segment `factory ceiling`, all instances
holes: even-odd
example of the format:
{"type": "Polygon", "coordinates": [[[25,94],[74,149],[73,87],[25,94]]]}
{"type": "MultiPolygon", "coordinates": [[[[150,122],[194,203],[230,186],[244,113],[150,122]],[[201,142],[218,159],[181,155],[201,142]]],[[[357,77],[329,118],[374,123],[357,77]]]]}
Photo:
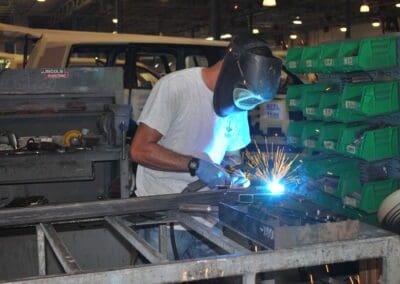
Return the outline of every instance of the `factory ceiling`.
{"type": "Polygon", "coordinates": [[[257,28],[262,36],[277,40],[293,32],[300,33],[317,29],[328,29],[339,26],[377,20],[383,22],[382,29],[398,30],[397,18],[400,13],[400,9],[394,5],[400,1],[378,0],[276,0],[277,5],[273,7],[263,7],[261,0],[239,0],[235,1],[227,0],[46,0],[42,3],[35,0],[0,0],[0,21],[6,23],[25,25],[33,27],[84,30],[97,31],[173,35],[204,37],[215,35],[218,30],[212,29],[216,19],[212,20],[212,5],[217,2],[220,25],[219,34],[229,33],[233,34],[257,28]],[[364,2],[370,5],[370,13],[360,13],[360,5],[364,2]],[[302,21],[302,25],[294,25],[293,21],[298,17],[302,21]],[[118,23],[113,23],[113,18],[118,18],[118,23]]]}

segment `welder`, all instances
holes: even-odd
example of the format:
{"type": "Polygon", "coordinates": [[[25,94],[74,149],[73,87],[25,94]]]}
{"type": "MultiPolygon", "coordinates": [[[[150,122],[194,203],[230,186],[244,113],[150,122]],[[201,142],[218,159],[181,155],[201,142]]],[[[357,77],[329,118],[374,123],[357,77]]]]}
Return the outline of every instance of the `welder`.
{"type": "MultiPolygon", "coordinates": [[[[271,51],[265,41],[257,37],[245,35],[233,38],[223,59],[213,66],[205,68],[197,67],[174,72],[160,79],[153,89],[138,120],[139,125],[132,143],[131,150],[132,159],[139,164],[136,179],[136,196],[143,196],[176,193],[180,193],[190,184],[199,179],[211,189],[221,185],[248,186],[248,181],[241,175],[230,176],[224,169],[225,162],[231,163],[230,154],[243,148],[250,143],[250,137],[248,121],[248,111],[260,104],[272,100],[278,89],[282,65],[281,61],[273,56],[271,51]]],[[[194,257],[199,256],[188,253],[186,248],[180,245],[182,257],[194,257]]],[[[206,249],[201,248],[201,256],[207,256],[206,249]]]]}

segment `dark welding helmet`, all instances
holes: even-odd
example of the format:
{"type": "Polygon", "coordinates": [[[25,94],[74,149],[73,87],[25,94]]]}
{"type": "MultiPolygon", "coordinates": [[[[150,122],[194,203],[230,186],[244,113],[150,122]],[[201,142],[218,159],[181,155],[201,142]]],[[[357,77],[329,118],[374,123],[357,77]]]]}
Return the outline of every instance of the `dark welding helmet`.
{"type": "Polygon", "coordinates": [[[263,40],[257,38],[252,36],[247,36],[243,37],[235,37],[229,46],[218,78],[214,92],[213,103],[215,112],[220,116],[226,116],[232,113],[251,110],[259,104],[272,100],[276,94],[279,86],[282,64],[281,60],[273,56],[271,51],[263,40]]]}

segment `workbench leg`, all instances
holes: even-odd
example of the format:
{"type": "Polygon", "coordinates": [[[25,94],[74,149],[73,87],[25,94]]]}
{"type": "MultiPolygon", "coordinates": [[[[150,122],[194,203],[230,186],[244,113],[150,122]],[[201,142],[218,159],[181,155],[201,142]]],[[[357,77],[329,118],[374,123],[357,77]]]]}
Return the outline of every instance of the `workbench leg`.
{"type": "Polygon", "coordinates": [[[39,276],[47,275],[46,274],[46,265],[45,246],[45,238],[43,230],[41,229],[39,225],[36,226],[37,240],[38,260],[38,272],[39,276]]]}
{"type": "Polygon", "coordinates": [[[399,270],[400,264],[400,236],[393,236],[388,242],[387,250],[385,255],[383,258],[383,267],[382,279],[381,283],[390,284],[396,284],[400,283],[400,268],[399,270]]]}
{"type": "Polygon", "coordinates": [[[130,196],[130,186],[132,181],[133,182],[133,177],[131,182],[131,180],[130,164],[130,160],[127,155],[126,155],[124,159],[120,159],[120,192],[121,198],[129,198],[130,196]]]}
{"type": "Polygon", "coordinates": [[[167,225],[162,224],[160,225],[159,226],[159,250],[161,254],[168,258],[168,232],[167,225]]]}
{"type": "Polygon", "coordinates": [[[252,273],[248,273],[250,274],[244,274],[242,278],[242,283],[245,284],[255,284],[256,282],[256,274],[252,273]]]}

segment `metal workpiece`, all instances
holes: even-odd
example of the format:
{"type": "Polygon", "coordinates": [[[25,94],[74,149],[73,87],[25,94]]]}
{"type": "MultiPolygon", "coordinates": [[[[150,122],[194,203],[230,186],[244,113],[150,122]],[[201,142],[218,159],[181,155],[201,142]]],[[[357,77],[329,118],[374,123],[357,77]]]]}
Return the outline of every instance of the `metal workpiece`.
{"type": "MultiPolygon", "coordinates": [[[[215,213],[206,214],[203,212],[200,219],[195,216],[198,212],[185,213],[179,210],[183,204],[190,203],[197,206],[210,204],[213,206],[221,200],[234,202],[238,200],[239,193],[220,191],[143,197],[141,198],[83,203],[14,210],[0,210],[0,228],[6,230],[10,226],[14,229],[29,226],[36,227],[37,258],[39,263],[37,276],[12,280],[8,283],[79,283],[173,283],[234,276],[242,277],[244,283],[256,283],[257,279],[256,275],[263,272],[277,272],[285,270],[361,260],[382,259],[383,267],[381,278],[384,284],[400,284],[400,237],[392,233],[357,221],[349,220],[330,221],[308,225],[286,225],[274,231],[274,238],[282,238],[282,242],[273,249],[265,249],[254,252],[242,246],[243,242],[231,235],[225,235],[223,223],[216,226],[207,226],[204,221],[210,219],[218,220],[215,213]],[[61,240],[59,234],[68,230],[68,221],[75,228],[87,228],[91,222],[95,227],[103,226],[107,232],[116,231],[110,236],[129,245],[129,252],[133,248],[149,260],[149,264],[132,265],[133,261],[124,265],[91,269],[87,269],[88,265],[82,261],[89,252],[85,251],[80,255],[80,248],[76,247],[77,238],[61,240]],[[168,224],[180,224],[220,247],[227,253],[210,257],[190,259],[176,261],[167,259],[167,248],[169,244],[168,224]],[[159,241],[157,247],[152,246],[135,232],[133,227],[146,225],[159,226],[159,241]],[[50,264],[45,257],[44,244],[46,239],[67,274],[54,274],[45,276],[50,264]],[[58,234],[52,226],[52,222],[59,224],[58,234]],[[78,266],[70,252],[80,261],[78,266]],[[284,246],[283,241],[289,242],[284,246]],[[82,221],[81,227],[78,220],[82,221]]],[[[255,236],[242,231],[241,236],[248,243],[255,236]]]]}
{"type": "MultiPolygon", "coordinates": [[[[81,270],[78,264],[71,254],[68,249],[59,237],[56,232],[52,225],[48,224],[44,224],[40,223],[39,226],[50,246],[57,258],[66,273],[76,273],[81,271],[81,270]]],[[[43,263],[40,264],[41,274],[43,271],[43,263]]],[[[43,262],[43,256],[40,256],[40,257],[43,262]]],[[[42,250],[38,253],[42,254],[42,250]]]]}
{"type": "Polygon", "coordinates": [[[179,207],[179,211],[186,212],[193,212],[206,213],[217,212],[219,207],[210,205],[204,204],[192,204],[188,203],[190,204],[183,204],[179,207]]]}
{"type": "Polygon", "coordinates": [[[226,252],[235,254],[236,253],[246,253],[250,251],[237,243],[229,239],[224,237],[222,231],[215,227],[209,227],[203,223],[197,220],[193,217],[185,213],[176,213],[171,215],[181,224],[188,229],[194,231],[206,239],[210,241],[215,244],[226,252]]]}
{"type": "Polygon", "coordinates": [[[117,217],[105,217],[105,219],[110,226],[116,231],[149,261],[152,263],[160,263],[167,262],[167,258],[159,252],[154,248],[147,242],[142,238],[131,228],[125,224],[122,220],[117,217]]]}
{"type": "Polygon", "coordinates": [[[4,226],[27,225],[34,223],[43,223],[70,220],[94,218],[104,216],[110,216],[170,210],[176,210],[183,204],[191,203],[206,204],[218,204],[218,200],[225,198],[233,198],[237,197],[237,193],[231,193],[227,196],[225,191],[214,191],[197,193],[158,195],[125,199],[85,202],[56,205],[50,205],[38,207],[11,209],[4,209],[0,210],[0,227],[4,226]]]}

